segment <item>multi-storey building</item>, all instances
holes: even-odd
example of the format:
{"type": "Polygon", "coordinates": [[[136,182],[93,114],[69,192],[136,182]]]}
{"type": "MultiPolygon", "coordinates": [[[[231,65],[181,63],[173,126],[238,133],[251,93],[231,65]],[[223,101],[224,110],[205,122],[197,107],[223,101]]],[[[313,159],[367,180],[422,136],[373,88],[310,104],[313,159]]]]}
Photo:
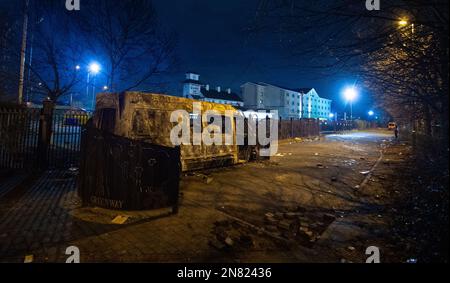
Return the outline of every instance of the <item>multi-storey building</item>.
{"type": "Polygon", "coordinates": [[[204,84],[199,80],[200,76],[198,74],[191,72],[186,73],[186,78],[183,84],[183,97],[189,98],[216,103],[225,104],[231,105],[237,107],[243,107],[244,104],[241,98],[229,88],[223,91],[219,85],[214,89],[210,88],[209,84],[204,84]]]}
{"type": "Polygon", "coordinates": [[[314,88],[302,89],[293,89],[265,83],[256,83],[248,82],[241,86],[242,97],[243,97],[245,107],[248,108],[258,110],[277,110],[281,119],[296,119],[305,118],[328,119],[329,115],[331,112],[331,100],[322,98],[319,97],[314,88]]]}

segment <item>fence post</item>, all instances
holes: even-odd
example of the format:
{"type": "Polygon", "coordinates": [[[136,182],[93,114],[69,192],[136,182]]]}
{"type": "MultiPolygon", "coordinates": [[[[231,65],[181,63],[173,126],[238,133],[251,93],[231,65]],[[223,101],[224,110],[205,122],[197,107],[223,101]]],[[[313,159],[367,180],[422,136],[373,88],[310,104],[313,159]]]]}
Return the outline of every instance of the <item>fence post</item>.
{"type": "Polygon", "coordinates": [[[291,139],[294,138],[294,118],[291,118],[291,139]]]}
{"type": "Polygon", "coordinates": [[[52,120],[54,105],[53,101],[48,100],[43,101],[43,108],[41,111],[39,122],[39,132],[38,155],[38,164],[40,169],[46,169],[48,166],[48,148],[50,144],[51,136],[52,120]]]}
{"type": "Polygon", "coordinates": [[[283,139],[284,137],[283,138],[282,123],[282,118],[283,117],[279,116],[278,125],[278,135],[279,139],[283,139]]]}

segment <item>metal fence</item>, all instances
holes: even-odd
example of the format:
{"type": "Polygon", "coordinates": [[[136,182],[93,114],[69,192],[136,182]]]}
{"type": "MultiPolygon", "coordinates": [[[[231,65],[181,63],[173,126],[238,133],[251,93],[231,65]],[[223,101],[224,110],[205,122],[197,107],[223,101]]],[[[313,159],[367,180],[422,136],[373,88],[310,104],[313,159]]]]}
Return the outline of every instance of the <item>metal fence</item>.
{"type": "Polygon", "coordinates": [[[330,121],[322,122],[320,126],[320,131],[323,132],[337,132],[353,130],[358,128],[358,126],[354,121],[346,120],[341,120],[337,121],[330,121]]]}
{"type": "Polygon", "coordinates": [[[39,167],[52,168],[68,168],[78,164],[79,160],[81,128],[86,123],[89,118],[90,114],[84,111],[66,110],[55,110],[53,115],[45,115],[41,109],[29,109],[23,108],[14,109],[0,108],[0,168],[23,169],[32,170],[39,167]]]}
{"type": "Polygon", "coordinates": [[[35,164],[37,154],[39,135],[39,123],[40,111],[37,109],[0,109],[0,168],[23,169],[33,167],[35,164]]]}
{"type": "Polygon", "coordinates": [[[302,119],[296,120],[292,119],[288,120],[284,120],[280,119],[279,122],[279,130],[278,128],[279,133],[278,138],[281,140],[285,139],[289,139],[299,137],[311,137],[320,135],[320,124],[318,119],[302,119]]]}

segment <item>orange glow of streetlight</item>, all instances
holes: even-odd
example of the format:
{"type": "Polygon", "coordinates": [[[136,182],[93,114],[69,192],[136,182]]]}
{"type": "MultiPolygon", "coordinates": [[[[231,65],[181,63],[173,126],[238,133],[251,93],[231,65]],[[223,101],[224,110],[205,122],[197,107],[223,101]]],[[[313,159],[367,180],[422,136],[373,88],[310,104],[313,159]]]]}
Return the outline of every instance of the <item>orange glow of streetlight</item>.
{"type": "Polygon", "coordinates": [[[398,23],[400,27],[404,27],[408,25],[409,23],[407,19],[400,19],[398,23]]]}

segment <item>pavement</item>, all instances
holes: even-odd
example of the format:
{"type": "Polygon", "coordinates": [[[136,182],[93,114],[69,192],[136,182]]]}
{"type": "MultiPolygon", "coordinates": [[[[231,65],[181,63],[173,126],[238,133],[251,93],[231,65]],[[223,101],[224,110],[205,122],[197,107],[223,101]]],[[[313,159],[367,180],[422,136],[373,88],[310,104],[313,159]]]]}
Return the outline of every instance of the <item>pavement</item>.
{"type": "Polygon", "coordinates": [[[278,155],[271,160],[187,174],[181,180],[180,207],[178,215],[168,214],[166,210],[143,212],[123,212],[82,206],[76,192],[76,176],[71,171],[48,171],[39,176],[5,175],[0,180],[0,262],[24,262],[25,256],[32,256],[33,262],[65,262],[68,257],[65,253],[68,246],[79,247],[82,262],[365,262],[367,246],[380,247],[382,261],[405,261],[408,255],[399,254],[395,242],[388,240],[391,222],[386,211],[390,193],[399,185],[395,173],[401,169],[411,150],[407,144],[393,141],[391,132],[379,130],[325,136],[315,141],[295,140],[281,144],[278,155]],[[128,220],[123,224],[113,224],[112,220],[120,214],[128,220]]]}

